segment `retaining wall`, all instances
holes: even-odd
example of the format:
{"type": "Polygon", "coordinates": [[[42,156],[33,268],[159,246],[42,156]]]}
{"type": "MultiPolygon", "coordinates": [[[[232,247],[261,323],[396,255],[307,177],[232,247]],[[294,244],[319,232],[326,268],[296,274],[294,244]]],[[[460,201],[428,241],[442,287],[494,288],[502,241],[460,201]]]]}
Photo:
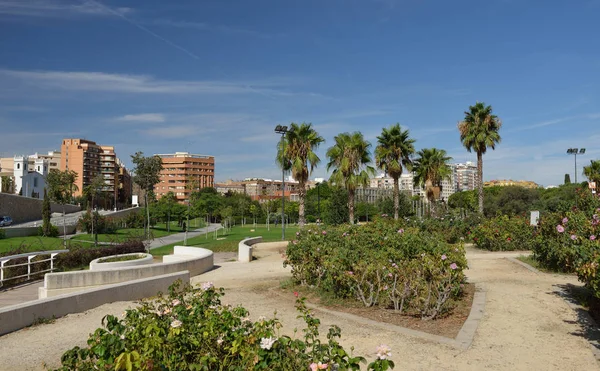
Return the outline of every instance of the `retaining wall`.
{"type": "MultiPolygon", "coordinates": [[[[42,206],[43,200],[32,198],[9,194],[4,193],[0,193],[0,215],[4,216],[5,215],[11,216],[14,224],[38,220],[41,220],[42,210],[42,206]]],[[[80,211],[80,207],[75,205],[64,205],[66,214],[80,211]]],[[[62,213],[63,211],[63,205],[51,203],[51,212],[62,213]]]]}
{"type": "Polygon", "coordinates": [[[44,280],[44,287],[39,287],[39,297],[40,299],[63,294],[67,292],[81,291],[85,289],[99,286],[124,282],[172,273],[182,271],[189,271],[191,276],[196,276],[212,269],[214,260],[213,252],[209,250],[201,248],[195,248],[199,250],[195,256],[185,256],[177,261],[160,263],[134,267],[129,267],[115,268],[98,271],[79,271],[52,273],[46,274],[44,280]]]}
{"type": "MultiPolygon", "coordinates": [[[[3,228],[7,238],[12,237],[19,237],[34,236],[38,235],[38,229],[41,225],[34,227],[23,227],[3,228]]],[[[66,225],[66,234],[69,235],[75,233],[76,229],[76,225],[66,225]]],[[[59,236],[63,235],[64,230],[63,226],[57,226],[59,232],[59,236]]]]}
{"type": "Polygon", "coordinates": [[[252,245],[262,242],[262,237],[260,236],[258,237],[248,238],[241,241],[238,245],[238,261],[246,263],[251,262],[253,258],[252,255],[253,249],[252,245]]]}
{"type": "Polygon", "coordinates": [[[12,306],[0,308],[0,335],[21,329],[34,323],[37,319],[44,318],[60,317],[72,313],[82,312],[110,302],[138,300],[156,295],[159,291],[166,292],[171,284],[180,278],[185,284],[190,282],[190,272],[183,271],[164,275],[136,280],[129,282],[110,285],[100,288],[62,295],[51,298],[42,299],[12,306]]]}

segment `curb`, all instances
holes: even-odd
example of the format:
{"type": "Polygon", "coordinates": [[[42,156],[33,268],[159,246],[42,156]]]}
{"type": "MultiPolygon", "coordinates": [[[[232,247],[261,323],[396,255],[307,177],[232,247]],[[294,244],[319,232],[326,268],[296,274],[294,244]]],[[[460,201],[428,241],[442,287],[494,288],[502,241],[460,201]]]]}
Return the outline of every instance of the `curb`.
{"type": "Polygon", "coordinates": [[[369,319],[359,316],[347,313],[327,309],[311,303],[305,303],[308,308],[363,324],[406,335],[423,339],[429,341],[449,345],[462,350],[468,350],[473,342],[479,324],[483,317],[485,307],[486,293],[482,285],[475,283],[476,290],[474,294],[471,310],[468,317],[455,338],[451,338],[432,334],[421,331],[369,319]]]}
{"type": "Polygon", "coordinates": [[[520,265],[525,268],[537,274],[542,273],[539,270],[528,264],[519,260],[520,259],[509,257],[508,257],[504,259],[506,259],[516,264],[520,265]]]}

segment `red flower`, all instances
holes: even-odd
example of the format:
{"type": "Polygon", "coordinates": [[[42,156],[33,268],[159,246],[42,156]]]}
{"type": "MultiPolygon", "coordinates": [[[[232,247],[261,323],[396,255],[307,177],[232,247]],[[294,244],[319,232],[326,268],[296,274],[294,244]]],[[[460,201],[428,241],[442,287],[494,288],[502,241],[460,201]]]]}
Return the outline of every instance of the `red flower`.
{"type": "Polygon", "coordinates": [[[299,296],[299,293],[298,292],[294,292],[294,296],[297,297],[299,296]]]}

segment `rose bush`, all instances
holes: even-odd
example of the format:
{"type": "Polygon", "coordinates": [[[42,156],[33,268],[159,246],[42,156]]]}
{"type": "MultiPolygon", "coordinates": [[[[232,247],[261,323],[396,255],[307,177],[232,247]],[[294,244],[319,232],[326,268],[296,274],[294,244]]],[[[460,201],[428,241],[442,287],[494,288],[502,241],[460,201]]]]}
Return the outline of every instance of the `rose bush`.
{"type": "Polygon", "coordinates": [[[503,251],[532,250],[535,244],[536,231],[530,224],[529,219],[517,216],[510,217],[505,215],[501,215],[493,218],[485,219],[471,230],[470,236],[476,247],[491,251],[503,251]]]}
{"type": "Polygon", "coordinates": [[[368,307],[376,305],[393,308],[399,312],[419,315],[424,319],[431,319],[449,310],[451,299],[461,296],[461,285],[464,281],[463,269],[467,267],[464,249],[460,245],[452,246],[434,234],[423,232],[414,227],[405,227],[391,220],[379,219],[372,223],[359,226],[343,226],[324,229],[311,227],[298,232],[295,238],[288,246],[284,265],[292,266],[292,278],[296,284],[313,287],[322,292],[330,293],[339,298],[355,298],[368,307]]]}
{"type": "MultiPolygon", "coordinates": [[[[338,326],[331,326],[324,342],[319,336],[320,322],[305,305],[303,299],[296,299],[296,306],[307,326],[303,331],[303,339],[279,334],[282,325],[277,318],[268,319],[261,316],[256,322],[250,321],[248,311],[242,307],[222,306],[220,299],[223,295],[223,289],[216,289],[209,283],[205,283],[201,288],[183,287],[176,283],[170,288],[168,296],[159,295],[155,300],[143,300],[138,308],[127,310],[121,319],[110,315],[103,318],[103,326],[90,335],[86,348],[75,347],[63,354],[61,370],[215,370],[358,370],[365,361],[364,357],[353,357],[338,342],[341,332],[338,326]]],[[[376,359],[366,367],[370,370],[386,370],[394,367],[389,348],[381,345],[376,359]]]]}

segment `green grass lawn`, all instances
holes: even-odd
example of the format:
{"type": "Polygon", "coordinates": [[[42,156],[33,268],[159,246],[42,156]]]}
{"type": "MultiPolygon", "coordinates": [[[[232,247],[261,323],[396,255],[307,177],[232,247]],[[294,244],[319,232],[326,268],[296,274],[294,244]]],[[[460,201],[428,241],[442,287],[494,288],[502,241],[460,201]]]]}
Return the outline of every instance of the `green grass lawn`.
{"type": "MultiPolygon", "coordinates": [[[[271,225],[270,232],[265,225],[258,225],[255,229],[251,224],[246,226],[236,226],[232,228],[230,232],[223,234],[223,230],[218,231],[218,239],[214,239],[214,233],[210,233],[196,237],[188,239],[188,246],[194,246],[206,248],[216,252],[236,252],[238,249],[238,244],[243,238],[262,236],[264,242],[272,242],[281,240],[281,226],[275,227],[271,225]]],[[[152,255],[157,256],[169,255],[173,253],[173,246],[184,244],[181,242],[163,246],[159,248],[151,250],[152,255]]],[[[286,226],[286,240],[292,240],[298,228],[298,226],[286,226]]]]}
{"type": "MultiPolygon", "coordinates": [[[[117,230],[115,234],[98,234],[98,242],[122,242],[134,238],[139,238],[144,236],[144,229],[125,228],[117,230]]],[[[176,221],[170,223],[171,225],[170,231],[167,231],[166,223],[158,223],[153,227],[151,229],[152,238],[160,238],[172,234],[184,232],[183,228],[179,227],[176,221]]],[[[86,241],[94,241],[94,235],[90,234],[81,234],[72,238],[73,240],[86,241]]],[[[187,230],[201,228],[206,224],[200,219],[190,220],[190,228],[187,230]]]]}
{"type": "MultiPolygon", "coordinates": [[[[59,237],[51,237],[29,236],[27,237],[17,237],[2,239],[0,239],[0,253],[5,253],[16,249],[22,246],[27,252],[32,251],[42,251],[63,249],[63,239],[59,237]]],[[[67,244],[71,243],[68,239],[67,244]]]]}

